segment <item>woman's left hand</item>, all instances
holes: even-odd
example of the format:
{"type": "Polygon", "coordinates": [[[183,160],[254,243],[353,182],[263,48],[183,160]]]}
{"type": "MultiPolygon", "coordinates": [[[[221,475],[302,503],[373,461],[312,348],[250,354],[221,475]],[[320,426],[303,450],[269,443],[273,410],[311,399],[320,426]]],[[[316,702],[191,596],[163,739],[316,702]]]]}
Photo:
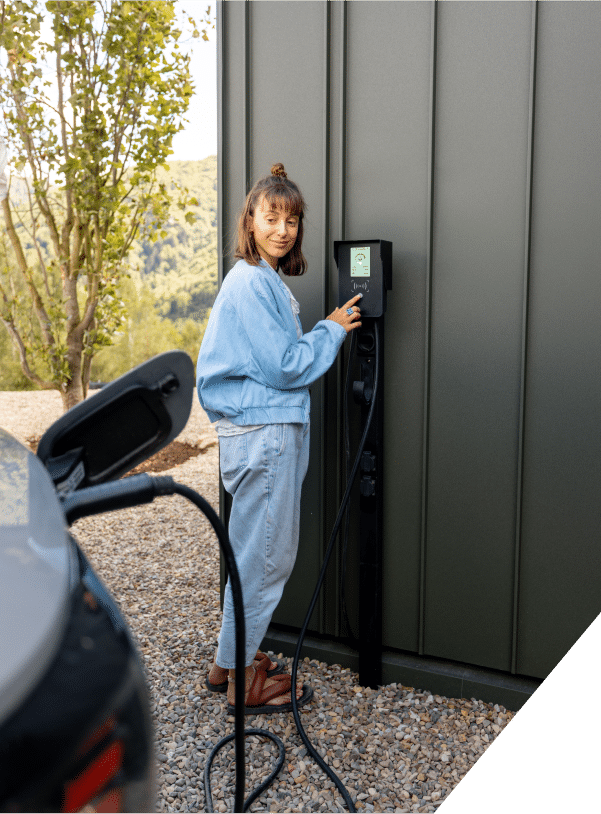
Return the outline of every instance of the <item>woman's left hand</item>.
{"type": "Polygon", "coordinates": [[[362,323],[358,319],[360,316],[360,309],[356,304],[359,299],[364,295],[358,294],[341,307],[336,309],[326,318],[339,324],[349,333],[354,329],[360,327],[362,323]]]}

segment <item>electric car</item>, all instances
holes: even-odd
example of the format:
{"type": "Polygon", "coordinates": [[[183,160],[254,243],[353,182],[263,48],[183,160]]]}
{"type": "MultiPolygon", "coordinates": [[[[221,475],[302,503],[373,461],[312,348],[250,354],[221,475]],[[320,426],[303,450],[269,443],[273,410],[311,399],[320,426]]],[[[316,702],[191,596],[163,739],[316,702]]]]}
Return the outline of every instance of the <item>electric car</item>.
{"type": "Polygon", "coordinates": [[[189,418],[194,380],[193,364],[187,355],[176,351],[162,354],[120,378],[64,414],[41,438],[37,455],[0,428],[0,812],[154,811],[155,803],[153,739],[148,691],[141,662],[124,617],[67,527],[76,515],[68,515],[66,505],[78,503],[77,517],[134,504],[137,498],[122,499],[127,482],[119,477],[174,439],[189,418]]]}

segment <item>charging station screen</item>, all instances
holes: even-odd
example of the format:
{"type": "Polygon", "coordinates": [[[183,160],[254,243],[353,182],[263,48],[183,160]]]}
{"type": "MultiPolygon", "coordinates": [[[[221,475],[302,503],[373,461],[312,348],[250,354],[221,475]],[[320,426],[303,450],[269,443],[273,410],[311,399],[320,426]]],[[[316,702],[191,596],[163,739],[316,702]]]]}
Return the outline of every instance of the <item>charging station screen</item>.
{"type": "Polygon", "coordinates": [[[350,247],[351,277],[370,277],[370,246],[366,247],[350,247]]]}

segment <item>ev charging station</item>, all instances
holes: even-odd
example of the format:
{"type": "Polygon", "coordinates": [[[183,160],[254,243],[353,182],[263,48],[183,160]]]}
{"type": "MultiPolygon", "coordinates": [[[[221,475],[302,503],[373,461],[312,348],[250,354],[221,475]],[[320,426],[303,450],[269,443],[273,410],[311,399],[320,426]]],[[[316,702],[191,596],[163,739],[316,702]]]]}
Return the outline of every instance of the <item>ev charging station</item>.
{"type": "Polygon", "coordinates": [[[334,254],[339,276],[339,307],[358,293],[364,295],[359,302],[362,326],[356,330],[356,351],[359,363],[359,379],[353,382],[352,390],[355,403],[360,407],[361,438],[367,429],[360,455],[358,492],[360,572],[359,611],[359,679],[361,685],[375,688],[382,683],[382,548],[383,526],[383,464],[384,444],[383,425],[384,317],[387,301],[387,291],[392,289],[392,243],[384,240],[367,240],[363,241],[334,241],[334,254]]]}
{"type": "Polygon", "coordinates": [[[339,271],[339,307],[360,292],[363,296],[360,305],[362,319],[383,319],[387,302],[387,292],[392,286],[392,243],[384,240],[371,240],[367,241],[334,241],[334,257],[339,271]]]}

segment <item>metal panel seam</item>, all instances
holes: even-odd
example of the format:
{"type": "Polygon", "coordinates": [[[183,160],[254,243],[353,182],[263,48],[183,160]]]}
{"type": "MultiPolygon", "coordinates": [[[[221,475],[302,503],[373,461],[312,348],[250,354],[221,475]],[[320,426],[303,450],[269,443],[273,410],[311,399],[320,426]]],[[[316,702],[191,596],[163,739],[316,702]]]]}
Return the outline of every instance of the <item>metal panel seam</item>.
{"type": "Polygon", "coordinates": [[[218,185],[217,191],[218,199],[218,285],[222,283],[223,275],[225,248],[225,231],[224,227],[225,219],[225,202],[227,197],[224,173],[224,163],[223,159],[225,146],[223,93],[224,89],[226,56],[225,51],[224,0],[220,0],[217,5],[217,76],[218,136],[217,140],[218,146],[217,163],[218,185]]]}
{"type": "Polygon", "coordinates": [[[429,421],[430,405],[431,328],[433,255],[434,183],[435,149],[437,45],[438,27],[438,12],[436,0],[432,0],[431,9],[431,41],[429,147],[428,156],[428,201],[426,235],[426,281],[425,304],[424,379],[423,438],[422,467],[422,499],[420,545],[419,614],[418,627],[418,653],[424,656],[425,620],[425,598],[426,576],[425,572],[428,496],[429,421]]]}
{"type": "MultiPolygon", "coordinates": [[[[338,166],[338,187],[339,205],[338,226],[336,238],[345,240],[346,204],[346,94],[347,72],[347,0],[343,0],[340,9],[340,79],[338,116],[340,151],[338,166]]],[[[337,434],[335,447],[336,451],[337,469],[336,487],[337,505],[339,505],[346,488],[346,461],[344,437],[346,430],[347,415],[344,406],[346,402],[345,395],[345,366],[350,363],[349,353],[350,353],[349,343],[345,342],[337,359],[336,373],[337,389],[337,434]]],[[[343,583],[346,573],[344,549],[340,542],[344,537],[344,531],[340,531],[337,570],[343,576],[338,584],[336,629],[338,637],[342,635],[343,624],[347,617],[345,602],[345,589],[343,583]]],[[[330,36],[330,62],[328,64],[330,71],[330,93],[332,84],[331,63],[333,56],[330,36]]],[[[330,17],[330,35],[332,31],[332,17],[330,17]]],[[[329,134],[331,140],[332,136],[331,127],[329,134]]],[[[338,306],[338,299],[333,305],[338,306]]]]}
{"type": "MultiPolygon", "coordinates": [[[[218,283],[219,287],[223,281],[224,257],[226,252],[225,241],[225,214],[226,190],[223,158],[225,150],[224,103],[223,105],[224,83],[226,79],[225,28],[225,17],[224,0],[220,0],[217,5],[216,31],[217,35],[217,91],[218,113],[218,150],[217,161],[218,183],[218,283]]],[[[226,494],[221,477],[219,475],[219,515],[222,522],[227,526],[228,518],[228,511],[226,494]]],[[[220,554],[220,599],[222,603],[225,580],[225,562],[222,554],[220,554]]]]}
{"type": "Polygon", "coordinates": [[[244,140],[243,173],[245,188],[243,197],[244,199],[252,187],[251,170],[251,47],[250,38],[251,18],[250,14],[251,0],[245,0],[244,31],[244,73],[243,118],[245,130],[244,140]]]}
{"type": "MultiPolygon", "coordinates": [[[[324,8],[324,45],[323,124],[323,137],[322,150],[323,167],[322,196],[323,219],[322,256],[323,281],[322,294],[322,309],[324,313],[328,312],[329,305],[328,301],[330,268],[328,247],[330,236],[329,209],[330,157],[330,127],[329,123],[330,87],[330,68],[329,51],[331,18],[330,3],[325,3],[324,8]]],[[[327,449],[328,445],[326,416],[330,412],[324,408],[320,413],[320,468],[321,494],[325,495],[324,484],[327,449]]],[[[322,530],[322,548],[321,559],[323,559],[328,542],[328,531],[326,527],[327,513],[323,498],[319,503],[319,507],[321,516],[319,520],[322,530]]],[[[320,632],[326,632],[326,602],[321,600],[318,607],[320,622],[320,632]]],[[[334,623],[335,635],[339,636],[339,615],[336,609],[334,623]]],[[[321,397],[325,408],[328,395],[327,386],[323,385],[321,397]]]]}
{"type": "MultiPolygon", "coordinates": [[[[347,187],[346,183],[347,131],[346,123],[347,115],[347,41],[348,32],[347,0],[344,0],[342,6],[340,40],[341,45],[340,100],[340,156],[339,179],[340,215],[338,235],[340,240],[346,239],[346,203],[347,187]]],[[[347,416],[344,407],[346,403],[345,394],[345,360],[347,365],[351,364],[349,343],[345,342],[342,348],[346,350],[346,357],[343,349],[338,366],[338,401],[340,408],[344,413],[338,423],[339,429],[338,441],[339,479],[339,501],[346,490],[348,474],[347,470],[345,442],[343,440],[343,432],[346,439],[347,425],[347,416]]],[[[351,635],[350,623],[343,593],[339,607],[339,616],[343,617],[348,626],[347,635],[351,635]]],[[[344,556],[339,573],[344,574],[345,570],[344,556]]],[[[348,518],[350,509],[346,509],[348,518]]],[[[339,626],[342,629],[342,617],[339,626]]]]}
{"type": "Polygon", "coordinates": [[[342,8],[341,25],[341,82],[340,105],[341,142],[340,159],[340,227],[339,232],[341,241],[346,239],[346,180],[347,134],[346,130],[347,110],[347,34],[348,30],[347,9],[347,0],[344,0],[342,8]]]}
{"type": "Polygon", "coordinates": [[[528,326],[532,237],[533,175],[536,86],[536,69],[538,38],[538,0],[533,3],[531,23],[530,87],[528,119],[528,138],[526,180],[525,253],[524,262],[521,361],[520,394],[519,411],[516,492],[516,526],[515,537],[513,603],[511,673],[517,674],[518,630],[521,540],[522,524],[525,415],[526,391],[526,377],[528,353],[528,326]]]}

